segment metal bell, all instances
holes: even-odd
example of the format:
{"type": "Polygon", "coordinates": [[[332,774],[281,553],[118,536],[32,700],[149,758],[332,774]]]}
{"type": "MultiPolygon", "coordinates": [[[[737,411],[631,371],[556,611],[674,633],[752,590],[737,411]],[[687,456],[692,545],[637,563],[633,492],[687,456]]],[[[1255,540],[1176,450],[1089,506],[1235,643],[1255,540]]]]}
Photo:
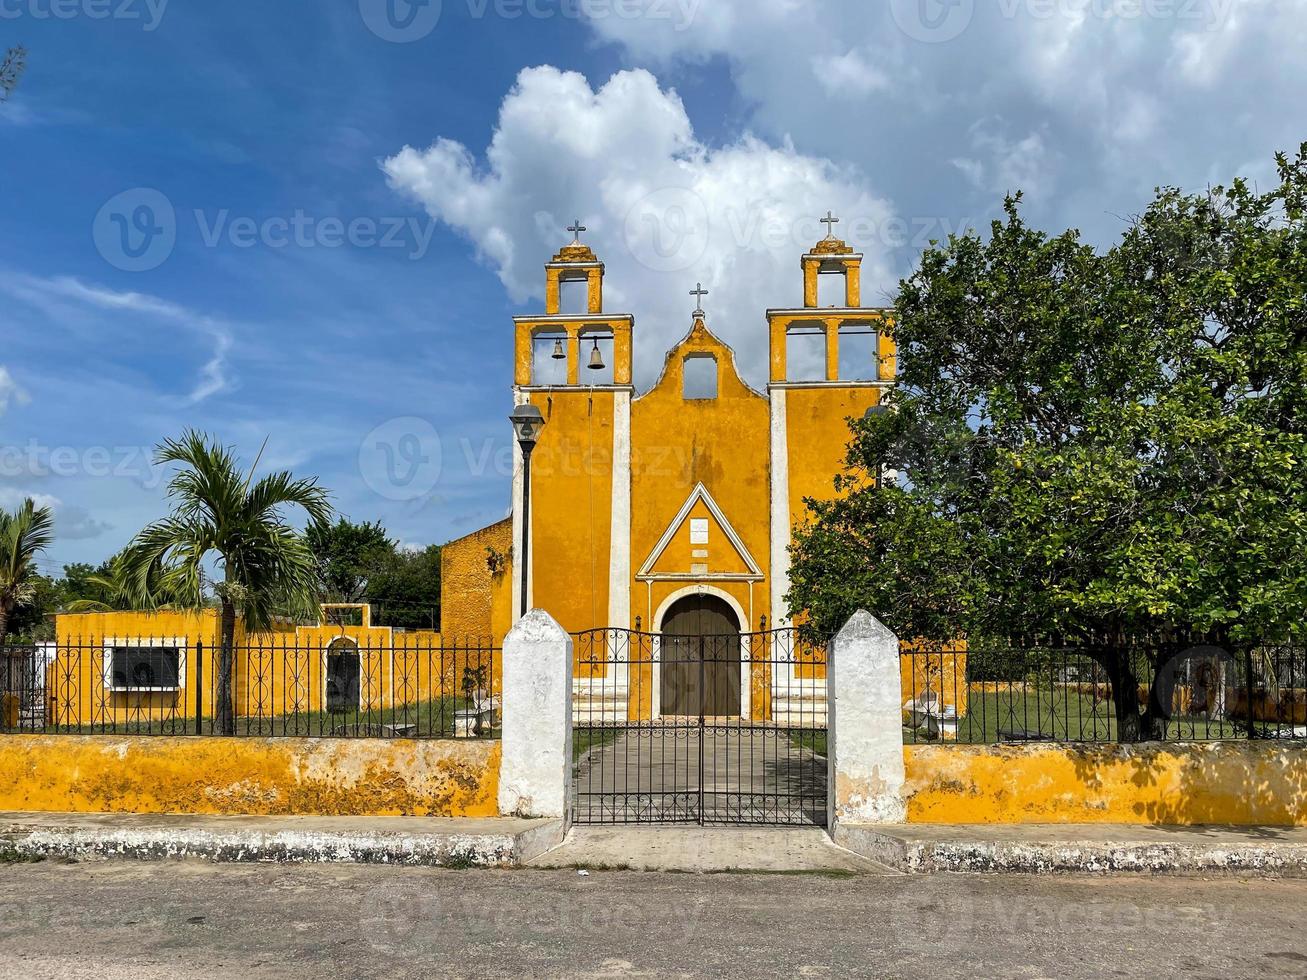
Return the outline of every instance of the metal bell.
{"type": "Polygon", "coordinates": [[[596,338],[590,357],[588,367],[592,370],[602,370],[606,367],[596,338]]]}
{"type": "Polygon", "coordinates": [[[566,355],[562,339],[559,338],[555,340],[552,356],[551,354],[552,359],[559,360],[566,359],[566,355]]]}

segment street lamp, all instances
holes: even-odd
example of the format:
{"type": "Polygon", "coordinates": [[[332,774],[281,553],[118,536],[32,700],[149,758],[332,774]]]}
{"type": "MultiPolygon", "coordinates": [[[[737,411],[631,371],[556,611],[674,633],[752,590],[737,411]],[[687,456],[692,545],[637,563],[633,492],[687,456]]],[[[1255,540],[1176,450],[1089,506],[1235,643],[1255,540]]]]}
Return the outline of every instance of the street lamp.
{"type": "MultiPolygon", "coordinates": [[[[882,404],[877,404],[868,408],[864,414],[864,420],[868,421],[886,414],[890,411],[888,407],[882,404]]],[[[883,461],[877,460],[875,469],[874,484],[875,488],[880,489],[882,482],[883,461]]]]}
{"type": "Polygon", "coordinates": [[[521,615],[525,616],[528,610],[529,559],[528,554],[530,535],[530,458],[545,420],[539,408],[529,403],[516,407],[509,418],[523,456],[523,492],[521,558],[521,615]]]}

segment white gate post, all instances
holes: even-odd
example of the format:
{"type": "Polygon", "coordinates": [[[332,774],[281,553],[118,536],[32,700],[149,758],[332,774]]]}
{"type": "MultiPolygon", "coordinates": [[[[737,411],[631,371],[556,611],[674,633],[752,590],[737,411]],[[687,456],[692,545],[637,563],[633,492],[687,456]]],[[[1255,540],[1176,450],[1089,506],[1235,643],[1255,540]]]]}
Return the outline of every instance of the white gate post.
{"type": "Polygon", "coordinates": [[[498,802],[500,814],[533,817],[567,818],[572,746],[571,708],[573,665],[573,646],[571,638],[549,614],[537,608],[520,619],[504,641],[502,656],[502,736],[498,802]]]}
{"type": "Polygon", "coordinates": [[[866,824],[903,823],[906,815],[904,749],[902,731],[902,691],[898,638],[871,614],[860,609],[834,637],[828,671],[828,722],[831,740],[829,756],[832,808],[831,832],[839,823],[866,824]]]}

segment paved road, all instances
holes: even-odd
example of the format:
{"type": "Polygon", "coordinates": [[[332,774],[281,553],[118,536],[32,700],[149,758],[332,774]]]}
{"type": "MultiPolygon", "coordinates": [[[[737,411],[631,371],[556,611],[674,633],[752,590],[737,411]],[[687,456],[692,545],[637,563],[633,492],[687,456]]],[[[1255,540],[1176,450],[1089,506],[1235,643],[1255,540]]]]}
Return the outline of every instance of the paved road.
{"type": "Polygon", "coordinates": [[[1084,977],[1092,976],[1285,977],[1307,975],[1306,882],[1173,879],[1038,879],[1013,877],[835,878],[800,875],[672,875],[560,871],[441,871],[331,865],[306,867],[115,862],[0,866],[0,976],[151,980],[167,977],[307,977],[558,976],[603,977],[689,976],[1084,977]]]}

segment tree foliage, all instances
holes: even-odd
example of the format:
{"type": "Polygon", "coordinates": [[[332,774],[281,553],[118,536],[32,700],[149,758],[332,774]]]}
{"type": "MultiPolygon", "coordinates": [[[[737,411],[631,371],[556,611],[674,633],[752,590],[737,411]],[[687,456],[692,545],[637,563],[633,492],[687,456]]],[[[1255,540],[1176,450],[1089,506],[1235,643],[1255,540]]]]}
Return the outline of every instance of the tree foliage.
{"type": "Polygon", "coordinates": [[[811,503],[811,521],[793,546],[791,608],[808,610],[815,630],[830,631],[861,605],[873,610],[903,635],[935,637],[1058,634],[1102,646],[1108,664],[1126,635],[1206,633],[1238,646],[1303,630],[1307,600],[1307,322],[1307,148],[1278,160],[1280,186],[1260,194],[1242,180],[1195,195],[1164,188],[1110,250],[1099,254],[1071,230],[1052,238],[1022,221],[1019,195],[1007,201],[987,240],[969,233],[927,250],[916,273],[901,285],[894,328],[902,369],[889,414],[856,422],[840,500],[811,503]],[[867,476],[879,462],[903,472],[901,484],[875,487],[867,476]]]}
{"type": "Polygon", "coordinates": [[[306,530],[306,541],[313,555],[318,579],[318,593],[326,602],[359,603],[368,593],[368,585],[373,576],[392,559],[396,546],[380,522],[356,523],[340,516],[335,523],[324,521],[311,523],[306,530]]]}
{"type": "Polygon", "coordinates": [[[51,509],[38,505],[28,497],[14,511],[0,510],[0,644],[4,644],[9,628],[9,621],[15,611],[37,605],[38,592],[35,559],[53,543],[54,525],[51,509]]]}
{"type": "Polygon", "coordinates": [[[238,611],[250,629],[265,629],[276,614],[314,618],[317,612],[317,576],[314,558],[303,537],[287,520],[285,510],[297,507],[314,523],[329,520],[328,494],[312,479],[297,479],[284,470],[253,479],[258,460],[246,474],[232,451],[208,436],[189,430],[179,439],[167,439],[156,451],[155,463],[178,465],[166,489],[173,506],[173,514],[142,529],[122,558],[132,600],[138,607],[153,608],[159,597],[153,590],[160,582],[183,605],[199,606],[204,601],[204,563],[212,558],[217,560],[221,580],[213,586],[221,607],[221,647],[215,696],[215,721],[219,734],[234,734],[234,718],[231,691],[235,621],[238,611]]]}

